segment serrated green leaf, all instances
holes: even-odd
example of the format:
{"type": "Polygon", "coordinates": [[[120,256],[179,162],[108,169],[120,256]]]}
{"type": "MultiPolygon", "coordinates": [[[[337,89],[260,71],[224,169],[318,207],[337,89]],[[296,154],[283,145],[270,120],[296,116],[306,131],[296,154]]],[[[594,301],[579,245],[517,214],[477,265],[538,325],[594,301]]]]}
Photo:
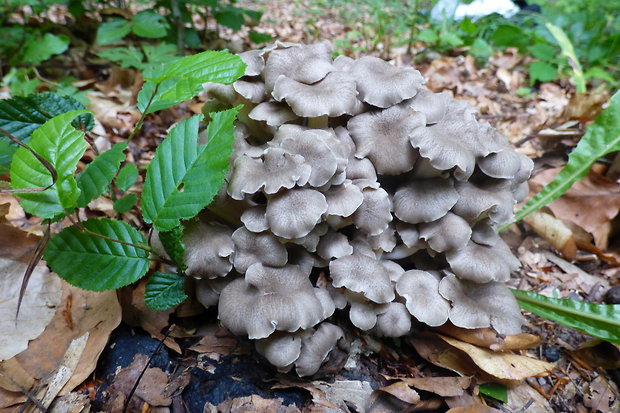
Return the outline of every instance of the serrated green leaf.
{"type": "Polygon", "coordinates": [[[533,85],[538,81],[543,82],[548,82],[556,80],[558,77],[558,75],[556,67],[546,62],[540,61],[536,61],[531,64],[528,68],[530,80],[530,84],[533,85]]]}
{"type": "Polygon", "coordinates": [[[151,308],[157,310],[167,310],[183,302],[187,297],[184,290],[185,282],[184,277],[176,274],[169,273],[155,272],[149,279],[146,286],[144,298],[146,305],[151,308]]]}
{"type": "Polygon", "coordinates": [[[232,152],[233,132],[233,122],[240,107],[211,114],[212,119],[207,130],[209,139],[206,145],[198,145],[197,140],[200,115],[184,120],[172,129],[169,135],[158,147],[154,158],[148,166],[141,202],[144,220],[160,231],[168,231],[179,225],[181,219],[190,219],[211,202],[223,184],[229,165],[229,158],[232,152]]]}
{"type": "MultiPolygon", "coordinates": [[[[84,106],[71,97],[62,97],[52,93],[42,93],[25,97],[17,97],[10,99],[0,100],[0,127],[21,141],[27,142],[33,131],[55,116],[74,110],[85,110],[84,106]]],[[[94,125],[94,119],[91,113],[78,116],[71,124],[78,129],[90,130],[94,125]]],[[[0,139],[8,139],[1,135],[0,135],[0,139]]]]}
{"type": "Polygon", "coordinates": [[[128,212],[135,206],[137,199],[137,195],[134,193],[130,193],[115,201],[113,205],[114,210],[119,213],[124,213],[128,212]]]}
{"type": "Polygon", "coordinates": [[[51,33],[46,33],[42,38],[34,37],[27,42],[22,60],[24,63],[38,65],[42,62],[48,59],[53,55],[60,54],[66,51],[69,45],[70,41],[69,37],[62,35],[55,35],[51,33]]]}
{"type": "Polygon", "coordinates": [[[166,252],[175,263],[177,265],[179,272],[184,273],[187,267],[184,262],[185,252],[185,247],[183,239],[184,227],[180,225],[171,230],[163,232],[159,232],[159,238],[166,252]]]}
{"type": "Polygon", "coordinates": [[[521,308],[548,319],[618,345],[620,345],[620,305],[609,305],[583,302],[579,300],[550,298],[536,293],[511,289],[521,308]]]}
{"type": "Polygon", "coordinates": [[[106,45],[114,43],[120,40],[131,32],[131,24],[127,21],[123,19],[114,19],[107,22],[102,23],[99,27],[97,31],[96,38],[96,43],[100,45],[106,45]]]}
{"type": "Polygon", "coordinates": [[[126,68],[133,67],[139,69],[143,67],[144,54],[137,48],[132,46],[123,46],[121,47],[113,47],[96,53],[99,57],[109,60],[120,65],[121,67],[126,68]]]}
{"type": "Polygon", "coordinates": [[[159,43],[155,45],[144,45],[143,49],[146,56],[147,61],[152,64],[155,63],[170,63],[181,58],[181,57],[176,55],[177,51],[176,45],[167,43],[159,43]]]}
{"type": "Polygon", "coordinates": [[[498,383],[485,383],[479,385],[479,393],[486,395],[502,402],[507,403],[508,401],[508,395],[507,388],[504,384],[498,383]]]}
{"type": "Polygon", "coordinates": [[[109,150],[96,157],[92,162],[88,164],[82,172],[76,177],[77,185],[81,192],[77,202],[77,207],[81,208],[86,206],[87,204],[101,195],[112,181],[122,162],[125,158],[124,150],[127,148],[127,142],[121,142],[116,144],[109,150]]]}
{"type": "Polygon", "coordinates": [[[139,173],[136,165],[132,163],[129,163],[122,167],[117,176],[115,181],[118,188],[123,191],[127,191],[136,181],[139,173]]]}
{"type": "Polygon", "coordinates": [[[0,175],[9,172],[10,164],[13,156],[18,147],[16,146],[10,145],[10,141],[6,140],[0,139],[0,175]]]}
{"type": "Polygon", "coordinates": [[[152,10],[146,10],[138,13],[133,16],[131,21],[132,23],[132,29],[133,33],[139,36],[149,38],[160,38],[166,36],[168,26],[163,16],[152,10]]]}
{"type": "Polygon", "coordinates": [[[130,284],[141,278],[149,269],[148,251],[136,247],[133,245],[143,245],[146,241],[142,234],[125,222],[108,219],[90,219],[81,223],[84,229],[109,239],[105,239],[81,231],[75,226],[69,227],[52,237],[44,255],[45,260],[53,271],[70,284],[87,290],[98,291],[116,289],[130,284]],[[110,239],[124,242],[114,242],[110,239]]]}
{"type": "Polygon", "coordinates": [[[42,192],[26,193],[20,194],[20,204],[27,212],[42,218],[51,218],[63,213],[65,209],[76,207],[79,192],[74,176],[78,162],[88,146],[83,138],[84,133],[75,129],[71,124],[72,120],[81,114],[88,113],[86,110],[68,112],[50,119],[33,133],[29,143],[30,148],[50,163],[57,172],[58,179],[55,184],[50,172],[32,153],[25,148],[21,147],[15,153],[10,168],[11,184],[14,189],[23,189],[51,187],[42,192]]]}
{"type": "Polygon", "coordinates": [[[170,78],[178,78],[195,80],[200,83],[211,82],[231,84],[244,74],[246,66],[243,62],[240,57],[223,51],[206,51],[193,55],[184,57],[171,63],[158,65],[144,72],[144,79],[155,83],[159,83],[170,78]]]}
{"type": "Polygon", "coordinates": [[[585,176],[593,163],[598,159],[610,153],[620,151],[620,90],[611,97],[608,107],[586,128],[586,133],[580,140],[575,148],[569,155],[567,164],[558,174],[553,181],[548,184],[515,214],[515,223],[531,213],[539,209],[558,198],[570,188],[573,183],[585,176]]]}
{"type": "Polygon", "coordinates": [[[143,113],[148,114],[171,107],[171,106],[190,99],[200,92],[202,84],[203,83],[192,79],[172,78],[162,81],[159,85],[150,81],[145,82],[137,97],[137,107],[143,113]]]}

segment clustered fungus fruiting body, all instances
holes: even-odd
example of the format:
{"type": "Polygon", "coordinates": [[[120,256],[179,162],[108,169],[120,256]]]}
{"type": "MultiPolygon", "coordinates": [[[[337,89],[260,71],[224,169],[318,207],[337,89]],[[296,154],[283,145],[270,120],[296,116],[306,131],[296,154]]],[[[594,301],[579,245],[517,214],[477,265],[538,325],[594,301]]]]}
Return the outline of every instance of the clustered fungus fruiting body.
{"type": "Polygon", "coordinates": [[[294,369],[300,376],[315,374],[333,347],[344,337],[342,329],[325,321],[337,310],[347,310],[353,326],[380,336],[397,337],[410,333],[413,319],[434,327],[449,322],[464,328],[490,327],[502,334],[519,333],[523,319],[515,300],[503,283],[520,264],[498,234],[498,226],[511,221],[514,203],[524,197],[533,162],[514,151],[506,140],[487,124],[477,122],[473,109],[465,102],[453,99],[448,93],[433,93],[424,88],[421,73],[411,68],[398,68],[376,57],[332,59],[329,43],[306,45],[276,42],[273,46],[240,54],[247,65],[245,76],[230,86],[206,85],[210,109],[244,104],[236,125],[234,149],[226,187],[212,206],[222,223],[192,222],[185,233],[187,274],[197,279],[197,298],[205,305],[218,305],[220,323],[234,333],[256,340],[257,351],[282,372],[294,369]]]}

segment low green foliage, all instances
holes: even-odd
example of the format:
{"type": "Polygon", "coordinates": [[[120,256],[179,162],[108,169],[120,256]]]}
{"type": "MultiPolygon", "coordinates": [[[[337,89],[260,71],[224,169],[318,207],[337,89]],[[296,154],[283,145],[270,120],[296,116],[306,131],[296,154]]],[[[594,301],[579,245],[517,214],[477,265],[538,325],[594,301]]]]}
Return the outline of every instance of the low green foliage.
{"type": "Polygon", "coordinates": [[[87,165],[85,169],[76,177],[77,185],[80,191],[79,197],[76,206],[80,208],[85,207],[88,203],[97,198],[103,193],[114,178],[119,168],[121,163],[125,158],[124,150],[127,148],[127,142],[121,142],[116,144],[109,150],[100,155],[87,165]]]}
{"type": "Polygon", "coordinates": [[[610,305],[590,303],[569,299],[562,299],[550,298],[536,293],[517,290],[512,290],[521,308],[548,319],[610,342],[620,345],[620,305],[610,305]]]}
{"type": "Polygon", "coordinates": [[[592,124],[587,127],[585,135],[580,140],[575,148],[569,155],[567,163],[553,181],[548,184],[515,214],[515,221],[519,221],[531,213],[539,209],[558,198],[570,188],[573,183],[585,176],[594,162],[600,158],[610,153],[620,151],[620,91],[614,94],[610,100],[608,106],[595,120],[592,124]]]}
{"type": "Polygon", "coordinates": [[[174,307],[184,301],[187,297],[184,290],[185,278],[181,275],[170,273],[155,272],[149,279],[146,286],[144,299],[147,306],[156,310],[165,310],[174,307]]]}
{"type": "Polygon", "coordinates": [[[186,266],[184,262],[185,250],[185,246],[183,240],[184,227],[180,225],[179,226],[175,227],[168,231],[163,232],[159,232],[159,238],[166,252],[177,266],[178,272],[182,273],[186,270],[186,266]]]}
{"type": "Polygon", "coordinates": [[[504,384],[498,383],[485,383],[479,385],[479,392],[487,396],[491,397],[504,403],[508,403],[508,392],[507,388],[504,384]]]}
{"type": "Polygon", "coordinates": [[[115,181],[118,188],[122,191],[127,191],[137,180],[139,173],[137,167],[132,163],[128,163],[120,169],[115,181]]]}

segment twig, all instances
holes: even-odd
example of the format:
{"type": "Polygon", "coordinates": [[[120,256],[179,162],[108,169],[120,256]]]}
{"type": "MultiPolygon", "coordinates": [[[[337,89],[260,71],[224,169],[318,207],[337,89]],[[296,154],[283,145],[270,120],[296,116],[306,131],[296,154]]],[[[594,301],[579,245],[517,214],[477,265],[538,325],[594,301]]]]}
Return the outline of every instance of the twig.
{"type": "Polygon", "coordinates": [[[134,129],[130,135],[127,140],[129,142],[135,137],[137,133],[141,128],[147,115],[148,110],[154,98],[158,91],[159,86],[159,82],[155,87],[151,96],[143,112],[134,129]]]}
{"type": "Polygon", "coordinates": [[[38,243],[34,253],[29,262],[26,270],[23,277],[22,282],[19,293],[17,307],[15,317],[15,324],[17,324],[19,313],[26,289],[32,274],[36,266],[39,262],[42,256],[49,241],[50,237],[50,223],[48,220],[48,225],[40,242],[38,243]]]}

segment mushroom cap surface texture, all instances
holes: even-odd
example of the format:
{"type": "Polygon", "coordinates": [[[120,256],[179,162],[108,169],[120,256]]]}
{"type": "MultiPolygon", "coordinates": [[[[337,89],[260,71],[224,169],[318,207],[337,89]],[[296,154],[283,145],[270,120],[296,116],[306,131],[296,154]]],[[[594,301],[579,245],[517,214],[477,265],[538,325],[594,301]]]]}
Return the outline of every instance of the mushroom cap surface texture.
{"type": "Polygon", "coordinates": [[[527,182],[533,166],[532,160],[515,152],[509,142],[488,123],[478,121],[474,109],[465,101],[456,99],[448,92],[435,93],[426,88],[421,74],[412,67],[399,67],[375,57],[352,58],[343,56],[332,59],[332,49],[328,42],[306,45],[278,41],[262,49],[240,54],[247,66],[245,75],[231,85],[207,84],[207,109],[245,104],[237,119],[229,173],[224,188],[200,218],[187,223],[185,233],[187,275],[195,278],[199,300],[209,306],[217,305],[221,324],[233,333],[256,340],[256,350],[280,371],[315,376],[337,342],[340,348],[351,324],[365,333],[391,338],[414,333],[417,322],[437,327],[449,322],[463,328],[491,328],[502,334],[518,333],[524,320],[511,292],[503,284],[521,264],[497,231],[512,220],[515,202],[527,196],[527,182]]]}

